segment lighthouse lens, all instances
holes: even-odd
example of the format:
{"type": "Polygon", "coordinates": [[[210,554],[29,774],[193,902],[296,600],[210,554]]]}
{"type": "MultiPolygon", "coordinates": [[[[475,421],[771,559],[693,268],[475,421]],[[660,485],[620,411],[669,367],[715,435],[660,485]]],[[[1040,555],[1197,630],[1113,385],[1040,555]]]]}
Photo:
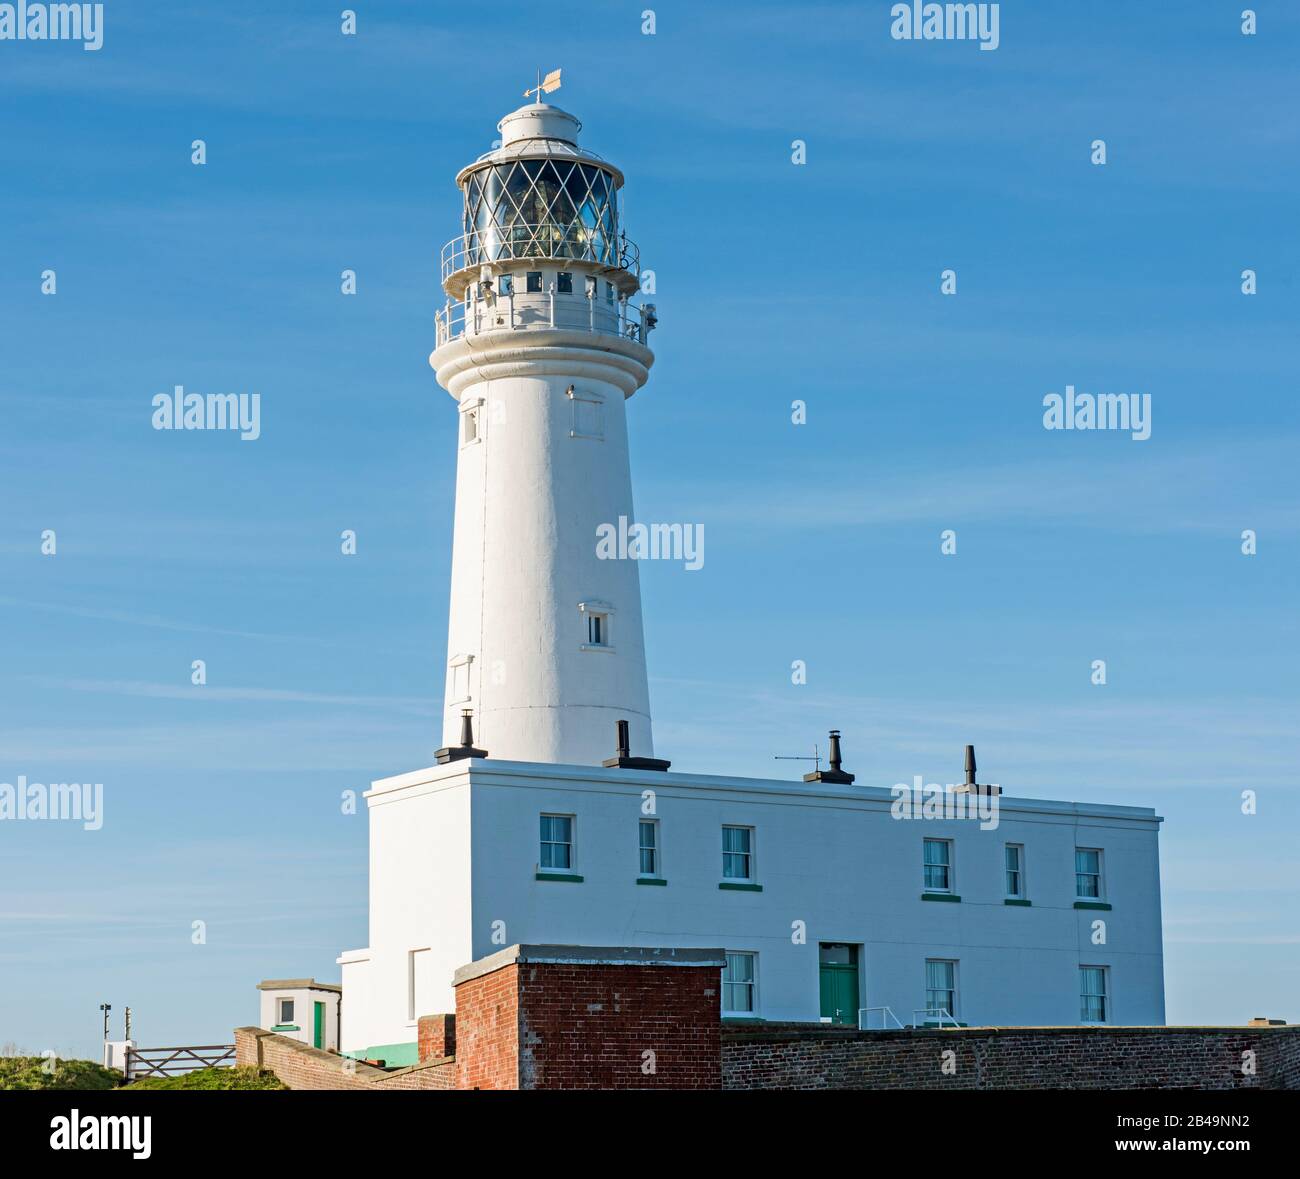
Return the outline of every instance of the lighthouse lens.
{"type": "Polygon", "coordinates": [[[466,250],[465,266],[518,258],[571,258],[606,265],[619,265],[617,242],[616,187],[608,173],[595,165],[548,159],[532,159],[488,166],[468,176],[464,186],[466,250]]]}

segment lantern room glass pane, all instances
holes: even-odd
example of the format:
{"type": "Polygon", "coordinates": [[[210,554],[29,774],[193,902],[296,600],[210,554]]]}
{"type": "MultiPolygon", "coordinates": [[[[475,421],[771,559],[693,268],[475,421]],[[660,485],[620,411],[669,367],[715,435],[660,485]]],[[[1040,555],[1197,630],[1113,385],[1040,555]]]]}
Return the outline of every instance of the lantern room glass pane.
{"type": "Polygon", "coordinates": [[[490,165],[467,177],[464,190],[464,231],[467,237],[464,265],[515,258],[572,258],[618,266],[616,186],[608,173],[594,165],[558,159],[530,159],[490,165]]]}

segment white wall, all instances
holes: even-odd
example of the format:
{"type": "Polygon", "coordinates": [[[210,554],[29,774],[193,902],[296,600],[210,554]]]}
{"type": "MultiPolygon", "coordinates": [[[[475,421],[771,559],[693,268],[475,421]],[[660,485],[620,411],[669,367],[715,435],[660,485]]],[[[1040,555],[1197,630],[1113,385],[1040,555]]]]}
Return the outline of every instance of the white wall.
{"type": "Polygon", "coordinates": [[[904,1023],[925,1003],[925,959],[958,960],[958,1019],[971,1024],[1074,1025],[1080,1021],[1078,966],[1103,964],[1110,969],[1110,1023],[1164,1023],[1157,817],[1149,809],[1002,798],[999,828],[983,832],[974,821],[893,819],[889,790],[501,762],[494,759],[433,768],[377,783],[370,795],[372,834],[371,956],[368,998],[356,994],[345,966],[345,1049],[414,1040],[415,1025],[406,1021],[406,953],[432,945],[431,974],[445,979],[430,1011],[454,1011],[453,969],[512,943],[694,947],[758,952],[760,1018],[806,1020],[819,1018],[818,942],[843,941],[861,945],[862,1006],[889,1006],[904,1023]],[[535,880],[542,811],[576,815],[576,883],[535,880]],[[757,893],[720,890],[722,823],[754,825],[757,893]],[[654,789],[666,887],[637,885],[637,825],[645,789],[654,789]],[[956,903],[923,902],[922,839],[935,836],[953,839],[956,903]],[[1108,911],[1074,909],[1074,847],[1102,847],[1108,911]],[[1028,907],[1003,905],[1003,845],[1024,844],[1028,907]],[[1106,922],[1106,945],[1090,943],[1095,920],[1106,922]],[[806,945],[791,941],[795,921],[806,923],[806,945]]]}
{"type": "Polygon", "coordinates": [[[470,866],[468,782],[460,772],[431,783],[423,771],[377,782],[367,795],[370,827],[370,948],[343,955],[343,1052],[416,1041],[418,1016],[454,1011],[451,973],[471,959],[469,890],[470,866]],[[417,1008],[412,1019],[410,988],[410,953],[426,950],[428,989],[416,998],[417,1008]]]}
{"type": "Polygon", "coordinates": [[[905,1023],[924,1002],[926,957],[958,960],[958,1018],[968,1023],[1077,1024],[1079,1019],[1079,965],[1110,967],[1111,1023],[1162,1024],[1164,1013],[1156,816],[1148,810],[1003,799],[998,830],[982,831],[971,821],[903,821],[890,817],[888,791],[601,771],[565,783],[484,763],[474,771],[474,958],[494,951],[490,921],[505,921],[507,942],[664,945],[756,951],[759,955],[759,1015],[765,1019],[818,1019],[818,942],[859,943],[864,1006],[888,1005],[905,1023]],[[543,811],[576,814],[576,884],[535,880],[539,815],[543,811]],[[756,879],[762,893],[719,890],[723,823],[755,826],[756,879]],[[656,789],[666,887],[637,885],[637,830],[643,788],[656,789]],[[952,838],[958,903],[923,902],[922,838],[952,838]],[[1103,847],[1109,912],[1074,909],[1074,847],[1103,847]],[[1025,845],[1028,907],[1004,906],[1002,856],[1007,841],[1025,845]],[[1093,921],[1104,920],[1107,945],[1091,944],[1093,921]],[[807,943],[792,943],[796,921],[805,922],[807,943]]]}
{"type": "Polygon", "coordinates": [[[615,720],[629,720],[635,752],[650,757],[652,750],[638,567],[636,560],[601,560],[596,555],[598,525],[634,519],[624,393],[615,383],[565,374],[504,378],[472,384],[461,394],[463,403],[484,399],[479,414],[479,441],[459,446],[447,660],[472,655],[468,702],[455,690],[449,670],[443,730],[445,745],[459,744],[461,709],[474,709],[476,744],[496,758],[596,763],[615,754],[615,720]],[[573,405],[565,390],[573,383],[581,393],[603,395],[604,438],[572,437],[573,405]],[[578,605],[595,600],[612,605],[612,651],[586,650],[587,622],[578,605]]]}

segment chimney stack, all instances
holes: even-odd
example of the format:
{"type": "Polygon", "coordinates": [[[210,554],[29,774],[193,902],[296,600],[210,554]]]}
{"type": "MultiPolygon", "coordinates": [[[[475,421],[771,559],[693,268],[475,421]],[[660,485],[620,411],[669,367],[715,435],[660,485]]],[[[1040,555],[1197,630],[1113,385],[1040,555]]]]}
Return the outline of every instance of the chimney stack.
{"type": "Polygon", "coordinates": [[[968,743],[965,747],[964,767],[965,771],[965,783],[954,788],[954,792],[996,795],[1002,794],[1001,786],[976,783],[977,766],[974,746],[968,743]]]}
{"type": "Polygon", "coordinates": [[[804,775],[803,781],[848,785],[854,783],[855,775],[843,771],[839,729],[834,729],[829,732],[830,749],[829,754],[830,770],[824,771],[819,769],[813,773],[804,775]]]}
{"type": "Polygon", "coordinates": [[[617,745],[615,757],[603,760],[602,765],[608,768],[624,768],[664,772],[668,770],[671,764],[669,760],[630,756],[630,726],[627,720],[621,719],[616,722],[617,745]]]}
{"type": "Polygon", "coordinates": [[[475,748],[472,724],[472,710],[466,708],[462,711],[461,734],[461,745],[441,748],[434,753],[438,765],[448,764],[454,761],[471,758],[488,758],[487,751],[475,748]]]}

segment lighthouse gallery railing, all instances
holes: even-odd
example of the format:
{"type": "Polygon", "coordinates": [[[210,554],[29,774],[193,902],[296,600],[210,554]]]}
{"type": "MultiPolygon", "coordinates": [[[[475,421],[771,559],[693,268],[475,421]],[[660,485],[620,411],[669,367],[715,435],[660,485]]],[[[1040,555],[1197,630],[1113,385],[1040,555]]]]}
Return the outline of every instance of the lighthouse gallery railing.
{"type": "Polygon", "coordinates": [[[594,298],[550,292],[546,293],[495,295],[490,298],[473,297],[468,301],[449,302],[435,314],[437,346],[462,336],[509,330],[569,329],[617,336],[644,344],[656,322],[654,307],[637,305],[625,299],[607,305],[594,298]]]}
{"type": "Polygon", "coordinates": [[[592,228],[580,223],[547,222],[536,224],[518,223],[460,234],[443,246],[441,253],[441,276],[444,283],[454,274],[488,263],[517,260],[562,260],[581,261],[626,271],[635,277],[640,275],[640,255],[637,245],[621,233],[614,239],[599,227],[592,228]]]}

